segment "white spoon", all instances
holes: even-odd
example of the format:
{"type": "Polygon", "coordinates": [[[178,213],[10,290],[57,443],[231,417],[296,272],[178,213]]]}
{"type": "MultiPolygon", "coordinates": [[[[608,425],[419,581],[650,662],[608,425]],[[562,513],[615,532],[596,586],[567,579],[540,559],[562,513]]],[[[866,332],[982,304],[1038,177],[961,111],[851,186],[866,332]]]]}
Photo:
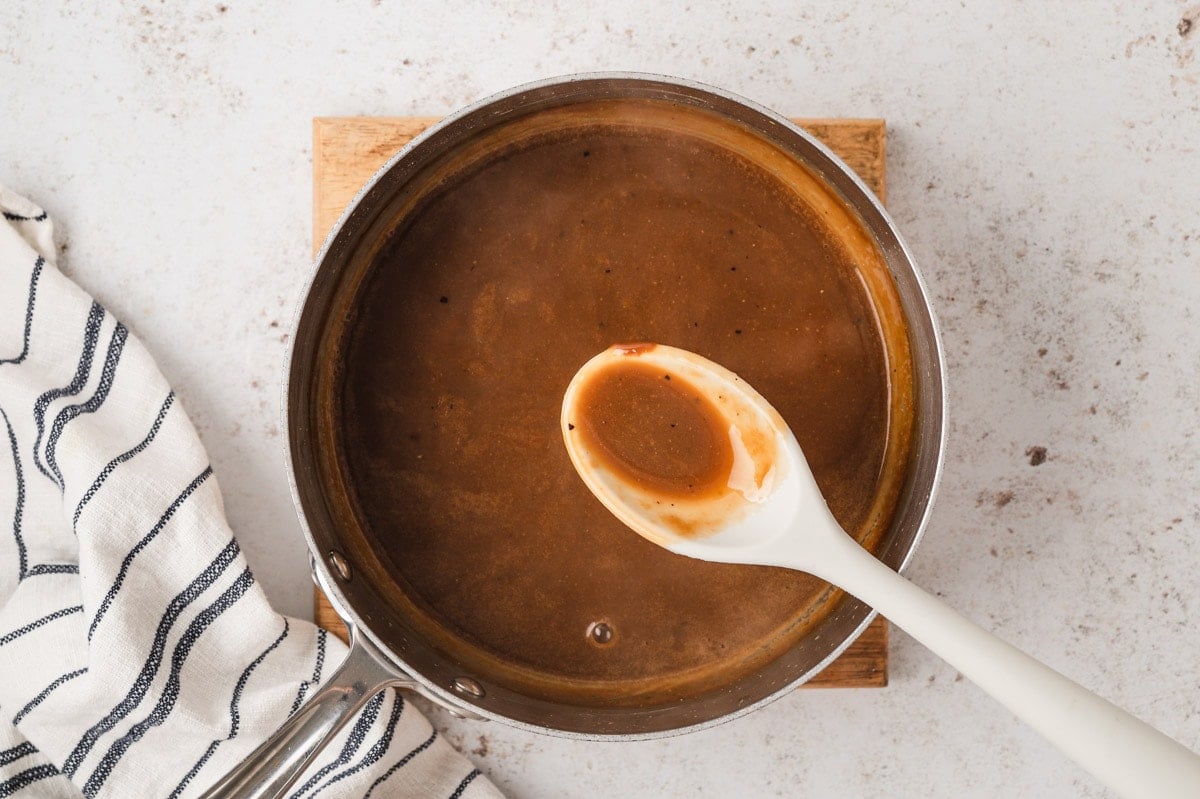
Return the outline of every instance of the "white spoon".
{"type": "Polygon", "coordinates": [[[597,498],[633,531],[672,552],[709,561],[778,566],[803,571],[835,584],[874,608],[957,669],[1121,796],[1157,799],[1200,797],[1200,757],[1170,738],[979,627],[881,563],[844,532],[829,511],[796,440],[781,416],[751,387],[727,369],[692,353],[663,345],[614,346],[581,367],[565,393],[561,421],[564,440],[577,471],[597,498]],[[685,459],[701,464],[693,470],[685,459]]]}

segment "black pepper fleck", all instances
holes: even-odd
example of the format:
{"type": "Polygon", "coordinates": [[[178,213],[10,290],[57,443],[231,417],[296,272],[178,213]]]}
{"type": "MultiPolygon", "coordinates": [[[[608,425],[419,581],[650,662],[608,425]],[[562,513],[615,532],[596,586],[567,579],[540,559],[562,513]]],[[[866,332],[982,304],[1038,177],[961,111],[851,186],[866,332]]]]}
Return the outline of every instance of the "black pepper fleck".
{"type": "Polygon", "coordinates": [[[1047,448],[1040,446],[1032,446],[1027,448],[1026,453],[1030,460],[1029,461],[1031,466],[1039,466],[1047,460],[1047,448]]]}
{"type": "Polygon", "coordinates": [[[575,425],[570,423],[568,425],[568,430],[573,430],[575,429],[575,425]]]}
{"type": "Polygon", "coordinates": [[[449,300],[447,296],[441,296],[439,301],[443,304],[448,304],[449,300]]]}

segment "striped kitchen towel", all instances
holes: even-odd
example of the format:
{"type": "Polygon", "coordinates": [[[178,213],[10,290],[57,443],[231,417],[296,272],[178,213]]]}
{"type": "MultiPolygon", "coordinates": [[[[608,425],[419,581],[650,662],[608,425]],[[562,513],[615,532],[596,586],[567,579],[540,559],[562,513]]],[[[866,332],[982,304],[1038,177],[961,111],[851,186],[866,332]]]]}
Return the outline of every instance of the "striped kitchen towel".
{"type": "MultiPolygon", "coordinates": [[[[269,606],[224,518],[216,477],[180,403],[138,338],[56,269],[51,223],[41,208],[0,187],[0,475],[0,796],[175,797],[196,795],[241,759],[289,715],[344,654],[343,644],[306,622],[280,616],[269,606]]],[[[390,690],[372,699],[297,784],[294,797],[483,797],[500,795],[403,697],[390,690]]]]}

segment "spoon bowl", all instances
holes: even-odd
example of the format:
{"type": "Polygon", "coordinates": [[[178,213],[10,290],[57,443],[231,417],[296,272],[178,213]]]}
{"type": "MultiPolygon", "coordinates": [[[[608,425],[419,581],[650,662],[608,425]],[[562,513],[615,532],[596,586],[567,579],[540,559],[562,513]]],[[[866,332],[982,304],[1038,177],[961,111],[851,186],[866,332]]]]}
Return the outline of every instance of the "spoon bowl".
{"type": "Polygon", "coordinates": [[[634,532],[677,554],[710,561],[783,567],[807,572],[838,586],[873,607],[959,671],[1123,797],[1153,798],[1200,797],[1200,758],[1179,743],[974,624],[879,561],[843,531],[826,504],[799,445],[784,420],[761,395],[734,373],[693,353],[661,344],[616,345],[593,358],[578,371],[565,392],[560,420],[565,444],[575,468],[594,495],[634,532]],[[718,470],[720,479],[701,483],[684,462],[696,450],[718,470]],[[704,439],[708,446],[692,448],[690,437],[704,439]]]}
{"type": "Polygon", "coordinates": [[[734,373],[687,350],[660,345],[635,344],[613,346],[588,361],[576,374],[565,392],[561,425],[570,459],[593,494],[623,523],[642,536],[671,551],[706,560],[745,564],[760,563],[764,546],[782,539],[804,505],[827,511],[796,440],[779,413],[748,384],[734,373]],[[629,466],[604,455],[607,448],[588,429],[588,414],[582,407],[589,388],[632,362],[656,376],[668,377],[708,399],[723,423],[721,432],[730,453],[730,469],[722,490],[697,496],[664,496],[661,491],[630,479],[629,466]]]}

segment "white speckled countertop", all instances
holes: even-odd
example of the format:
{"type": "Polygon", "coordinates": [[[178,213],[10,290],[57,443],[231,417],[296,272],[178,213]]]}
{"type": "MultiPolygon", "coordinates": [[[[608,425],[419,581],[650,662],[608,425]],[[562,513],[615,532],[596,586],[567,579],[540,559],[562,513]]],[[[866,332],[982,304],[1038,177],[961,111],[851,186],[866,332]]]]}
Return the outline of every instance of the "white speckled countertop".
{"type": "MultiPolygon", "coordinates": [[[[948,357],[951,420],[944,482],[933,519],[909,575],[981,623],[1196,749],[1200,735],[1200,348],[1200,6],[1167,2],[1078,4],[1037,11],[1037,4],[761,3],[642,4],[622,1],[568,3],[352,2],[333,11],[309,2],[289,17],[240,0],[164,5],[157,1],[68,5],[19,1],[5,6],[0,34],[0,181],[44,205],[59,224],[63,268],[142,337],[188,408],[212,457],[230,516],[261,582],[283,611],[310,614],[307,558],[287,491],[277,414],[285,329],[310,265],[311,117],[326,115],[437,115],[515,83],[578,70],[624,69],[674,74],[726,87],[790,115],[884,117],[889,123],[889,206],[924,270],[942,323],[948,357]]],[[[1095,782],[908,637],[894,634],[890,688],[797,692],[750,716],[710,731],[656,743],[608,744],[569,742],[436,716],[436,720],[491,778],[516,796],[1106,797],[1095,782]]]]}

